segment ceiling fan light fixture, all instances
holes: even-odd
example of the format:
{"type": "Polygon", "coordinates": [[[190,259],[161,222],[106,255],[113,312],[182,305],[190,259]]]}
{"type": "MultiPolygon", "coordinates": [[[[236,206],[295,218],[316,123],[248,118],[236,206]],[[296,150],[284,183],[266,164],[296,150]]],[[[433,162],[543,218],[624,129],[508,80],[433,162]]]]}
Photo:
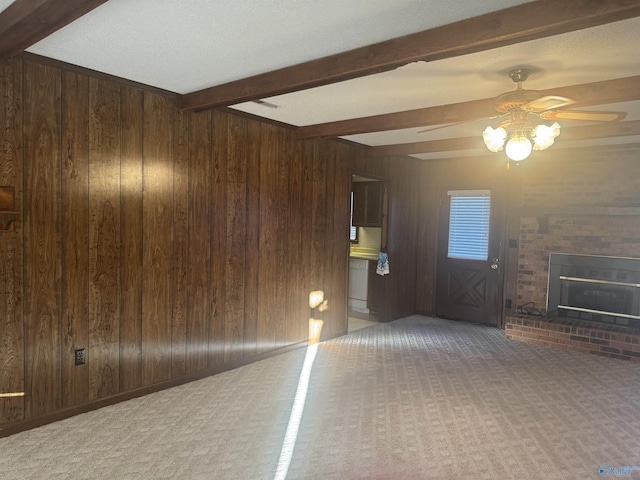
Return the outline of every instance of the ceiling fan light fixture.
{"type": "Polygon", "coordinates": [[[520,162],[530,156],[533,150],[539,151],[544,150],[553,145],[560,132],[560,126],[557,122],[547,125],[550,121],[561,120],[603,122],[611,122],[620,120],[626,117],[626,112],[593,111],[579,110],[563,110],[559,108],[578,103],[567,97],[556,95],[546,95],[542,92],[522,88],[522,83],[527,80],[532,70],[524,68],[517,68],[509,71],[509,76],[517,85],[516,90],[500,94],[495,100],[495,109],[500,113],[497,117],[509,116],[509,119],[499,124],[498,128],[487,126],[483,133],[483,139],[486,146],[492,153],[504,150],[510,161],[520,162]],[[536,121],[535,117],[539,118],[542,122],[536,121]]]}
{"type": "Polygon", "coordinates": [[[490,126],[487,126],[483,133],[484,142],[486,146],[489,150],[493,152],[497,152],[502,150],[507,136],[507,133],[505,129],[501,127],[495,129],[490,126]]]}
{"type": "Polygon", "coordinates": [[[510,160],[517,162],[524,160],[531,154],[533,147],[531,142],[524,131],[516,131],[507,143],[505,149],[506,153],[510,160]]]}
{"type": "Polygon", "coordinates": [[[556,121],[553,124],[549,126],[542,124],[539,125],[534,128],[532,136],[534,143],[533,150],[543,150],[551,146],[554,142],[555,138],[559,135],[560,131],[560,126],[556,121]]]}

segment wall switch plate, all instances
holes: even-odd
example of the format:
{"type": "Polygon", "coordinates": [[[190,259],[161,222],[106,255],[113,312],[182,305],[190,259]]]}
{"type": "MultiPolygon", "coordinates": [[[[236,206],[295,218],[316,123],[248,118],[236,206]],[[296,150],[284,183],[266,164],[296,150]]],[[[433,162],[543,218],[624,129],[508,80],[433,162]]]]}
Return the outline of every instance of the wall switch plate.
{"type": "Polygon", "coordinates": [[[76,349],[75,352],[75,365],[82,365],[86,363],[86,351],[83,347],[83,349],[76,349]]]}

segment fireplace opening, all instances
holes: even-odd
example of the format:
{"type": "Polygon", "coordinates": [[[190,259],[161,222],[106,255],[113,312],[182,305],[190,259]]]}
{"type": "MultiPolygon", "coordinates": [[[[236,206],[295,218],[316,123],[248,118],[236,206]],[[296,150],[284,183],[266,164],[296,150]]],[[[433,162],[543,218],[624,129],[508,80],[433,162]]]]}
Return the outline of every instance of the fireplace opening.
{"type": "Polygon", "coordinates": [[[640,259],[632,258],[579,255],[554,253],[550,254],[547,311],[559,317],[573,318],[640,329],[640,259]]]}
{"type": "Polygon", "coordinates": [[[563,305],[606,312],[610,312],[628,314],[632,314],[631,310],[633,298],[633,288],[618,285],[596,284],[584,284],[580,280],[574,281],[561,278],[561,296],[563,305]],[[566,302],[564,301],[565,293],[566,291],[566,302]]]}

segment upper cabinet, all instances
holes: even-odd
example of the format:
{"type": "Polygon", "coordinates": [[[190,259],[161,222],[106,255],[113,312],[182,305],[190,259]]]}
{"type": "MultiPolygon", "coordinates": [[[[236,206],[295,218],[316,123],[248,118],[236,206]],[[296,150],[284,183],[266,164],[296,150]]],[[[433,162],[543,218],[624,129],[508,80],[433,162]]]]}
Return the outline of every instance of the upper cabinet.
{"type": "Polygon", "coordinates": [[[381,227],[383,215],[383,184],[379,181],[353,182],[353,213],[352,222],[354,226],[361,227],[381,227]]]}

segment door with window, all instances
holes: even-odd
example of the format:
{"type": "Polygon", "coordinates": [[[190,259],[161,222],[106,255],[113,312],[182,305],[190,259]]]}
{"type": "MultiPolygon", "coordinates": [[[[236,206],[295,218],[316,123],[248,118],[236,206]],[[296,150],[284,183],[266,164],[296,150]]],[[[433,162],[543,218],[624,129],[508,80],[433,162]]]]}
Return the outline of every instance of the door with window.
{"type": "Polygon", "coordinates": [[[504,197],[494,190],[449,190],[444,193],[440,201],[437,273],[436,313],[439,317],[471,321],[495,326],[499,323],[502,277],[501,261],[504,232],[504,197]]]}

